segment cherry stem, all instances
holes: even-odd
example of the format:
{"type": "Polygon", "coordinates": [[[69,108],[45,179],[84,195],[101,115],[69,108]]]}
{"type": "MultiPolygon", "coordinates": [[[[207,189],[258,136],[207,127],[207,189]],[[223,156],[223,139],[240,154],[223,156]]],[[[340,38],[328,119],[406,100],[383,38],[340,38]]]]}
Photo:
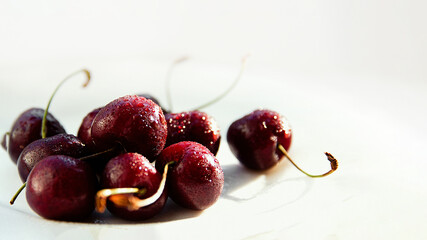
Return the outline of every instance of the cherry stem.
{"type": "Polygon", "coordinates": [[[223,98],[231,92],[237,84],[241,78],[244,72],[245,67],[247,59],[251,56],[249,54],[245,56],[244,56],[241,61],[241,67],[239,72],[237,76],[231,86],[222,93],[215,98],[193,109],[195,110],[199,110],[203,108],[207,107],[217,102],[223,98]]]}
{"type": "MultiPolygon", "coordinates": [[[[46,109],[45,109],[42,121],[42,128],[41,130],[42,138],[46,138],[47,133],[46,120],[49,108],[53,98],[61,86],[69,79],[81,72],[85,73],[87,78],[87,79],[83,85],[83,87],[85,87],[89,84],[91,77],[91,76],[90,72],[86,69],[82,69],[75,72],[69,75],[61,81],[55,89],[50,98],[47,105],[46,109]]],[[[15,194],[10,201],[10,204],[13,205],[19,195],[23,190],[26,186],[26,181],[18,190],[15,194]]],[[[6,149],[8,146],[8,141],[6,144],[6,149]]],[[[6,133],[9,137],[10,133],[6,133]]],[[[103,151],[101,154],[104,153],[103,151]]]]}
{"type": "Polygon", "coordinates": [[[113,147],[111,148],[101,152],[96,153],[89,155],[79,158],[79,160],[86,161],[91,159],[102,155],[108,153],[115,151],[117,148],[118,147],[113,147]]]}
{"type": "Polygon", "coordinates": [[[46,120],[49,108],[53,98],[54,97],[56,93],[63,84],[64,83],[69,79],[78,74],[81,72],[85,73],[87,78],[87,79],[83,85],[83,87],[86,87],[88,85],[91,78],[91,76],[90,72],[86,69],[81,69],[69,75],[61,81],[55,89],[50,98],[47,105],[42,121],[42,138],[44,138],[48,135],[47,134],[46,120]]]}
{"type": "Polygon", "coordinates": [[[161,196],[165,187],[167,174],[169,165],[175,162],[170,162],[165,165],[164,170],[160,184],[158,190],[151,196],[147,198],[143,199],[138,198],[146,193],[146,188],[121,188],[103,189],[97,192],[95,199],[95,206],[97,212],[102,213],[105,211],[106,207],[107,198],[117,206],[122,207],[126,207],[130,211],[134,211],[146,206],[150,205],[157,201],[161,196]],[[131,195],[130,196],[127,194],[137,194],[137,196],[131,195]]]}
{"type": "MultiPolygon", "coordinates": [[[[116,150],[117,147],[113,147],[113,148],[108,149],[102,152],[97,153],[90,155],[79,158],[79,160],[86,161],[92,158],[94,158],[106,153],[112,152],[112,151],[116,150]]],[[[18,190],[15,194],[10,201],[10,203],[12,206],[19,195],[26,186],[26,181],[18,190]]]]}
{"type": "Polygon", "coordinates": [[[280,143],[278,146],[279,149],[292,164],[299,170],[306,175],[313,178],[325,177],[325,176],[329,175],[336,170],[337,170],[338,166],[338,161],[332,156],[333,155],[325,151],[325,154],[330,162],[331,168],[332,169],[323,174],[319,175],[313,175],[308,173],[303,170],[298,166],[295,163],[291,158],[288,153],[285,149],[280,143]]]}
{"type": "Polygon", "coordinates": [[[110,197],[121,194],[136,194],[141,195],[145,194],[146,190],[145,188],[140,189],[138,188],[113,188],[109,189],[103,189],[97,192],[96,197],[95,203],[95,207],[97,212],[102,213],[105,211],[106,207],[107,198],[110,197]]]}
{"type": "Polygon", "coordinates": [[[172,106],[171,93],[170,84],[172,76],[172,73],[176,65],[177,65],[189,59],[189,57],[187,56],[183,56],[173,61],[168,70],[166,77],[166,94],[169,110],[170,111],[172,112],[172,106]]]}
{"type": "Polygon", "coordinates": [[[13,205],[19,195],[26,186],[26,181],[18,190],[15,194],[10,201],[10,205],[13,205]]]}

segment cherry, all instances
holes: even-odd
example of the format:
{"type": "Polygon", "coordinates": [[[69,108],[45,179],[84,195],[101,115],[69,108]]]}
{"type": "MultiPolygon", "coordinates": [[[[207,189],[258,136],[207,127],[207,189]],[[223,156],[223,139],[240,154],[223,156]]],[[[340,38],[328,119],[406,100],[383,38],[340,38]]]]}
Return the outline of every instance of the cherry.
{"type": "Polygon", "coordinates": [[[192,141],[197,142],[205,146],[215,155],[217,154],[219,148],[221,136],[220,134],[220,130],[215,121],[212,117],[207,114],[203,112],[197,111],[189,111],[191,112],[173,113],[167,114],[165,115],[168,128],[168,134],[167,138],[166,145],[167,146],[183,141],[192,141]]]}
{"type": "Polygon", "coordinates": [[[96,108],[87,114],[83,119],[78,131],[77,137],[87,146],[87,148],[93,151],[95,148],[91,134],[91,128],[93,120],[97,114],[101,109],[102,108],[96,108]]]}
{"type": "Polygon", "coordinates": [[[221,167],[218,161],[212,153],[204,146],[198,143],[189,141],[185,141],[174,144],[164,149],[156,161],[156,169],[162,173],[165,165],[170,162],[176,162],[171,165],[168,175],[167,186],[170,198],[178,204],[189,209],[202,210],[207,208],[214,204],[218,199],[222,191],[224,183],[224,175],[221,167]]]}
{"type": "Polygon", "coordinates": [[[122,149],[118,143],[117,146],[110,149],[104,150],[100,152],[97,150],[92,138],[91,131],[91,127],[94,119],[97,114],[102,108],[96,108],[87,114],[83,119],[78,131],[77,137],[86,145],[86,151],[90,154],[90,159],[89,163],[96,172],[97,174],[101,174],[105,166],[109,160],[122,153],[122,149]]]}
{"type": "Polygon", "coordinates": [[[146,98],[147,99],[151,100],[155,103],[160,106],[164,114],[166,114],[170,112],[164,108],[160,103],[157,98],[156,99],[153,95],[146,93],[141,93],[143,94],[138,94],[137,96],[146,98]]]}
{"type": "Polygon", "coordinates": [[[331,170],[324,174],[320,175],[312,175],[307,173],[298,167],[290,157],[287,151],[290,147],[292,135],[292,131],[286,119],[277,112],[269,110],[262,109],[256,110],[232,123],[229,128],[227,134],[227,139],[230,149],[239,161],[245,166],[251,169],[258,170],[263,170],[271,168],[279,162],[285,155],[292,164],[305,174],[311,177],[322,177],[328,175],[337,169],[338,163],[336,159],[329,153],[325,153],[331,165],[331,170]]]}
{"type": "MultiPolygon", "coordinates": [[[[105,167],[101,180],[101,185],[104,189],[99,191],[96,198],[100,201],[105,198],[109,197],[107,207],[111,213],[124,219],[137,221],[151,218],[162,210],[167,200],[167,192],[163,181],[163,187],[161,187],[162,183],[162,176],[145,157],[137,153],[124,153],[110,160],[105,167]],[[155,195],[157,195],[153,201],[148,204],[138,205],[138,202],[142,199],[147,199],[155,195]]],[[[101,202],[97,208],[101,212],[104,210],[101,202]]]]}
{"type": "Polygon", "coordinates": [[[103,150],[111,148],[118,143],[128,152],[137,152],[152,160],[162,151],[166,142],[167,132],[167,127],[164,115],[160,107],[152,101],[142,97],[128,95],[114,100],[101,109],[95,117],[92,124],[91,131],[92,138],[95,145],[98,150],[103,150]]]}
{"type": "Polygon", "coordinates": [[[277,164],[284,155],[277,147],[280,143],[287,151],[291,145],[292,131],[286,119],[276,112],[268,110],[255,110],[255,111],[232,123],[229,128],[227,134],[227,139],[230,149],[240,162],[248,168],[260,170],[267,169],[277,164]]]}
{"type": "Polygon", "coordinates": [[[12,161],[16,163],[19,156],[23,149],[30,143],[38,139],[47,137],[48,136],[53,136],[60,133],[65,133],[64,129],[61,125],[49,112],[49,108],[54,96],[61,86],[69,79],[81,72],[85,73],[87,79],[83,86],[86,87],[91,79],[89,70],[83,69],[69,75],[61,81],[55,89],[50,98],[47,105],[46,110],[38,108],[31,108],[20,115],[14,123],[10,132],[9,133],[9,139],[7,149],[12,160],[12,161]]]}
{"type": "Polygon", "coordinates": [[[58,135],[36,140],[28,145],[24,149],[20,155],[17,162],[18,171],[22,181],[25,182],[30,172],[36,164],[46,157],[52,155],[65,155],[77,158],[84,156],[86,153],[85,145],[78,138],[73,135],[69,134],[58,134],[58,135]]]}
{"type": "MultiPolygon", "coordinates": [[[[57,138],[49,139],[45,141],[40,141],[30,147],[23,156],[19,164],[18,168],[21,179],[25,182],[19,189],[9,203],[12,205],[21,191],[25,188],[26,184],[25,180],[26,180],[31,169],[43,158],[49,155],[66,153],[65,154],[81,156],[83,153],[84,146],[82,142],[73,136],[68,136],[64,135],[57,138]]],[[[69,79],[82,72],[88,77],[82,87],[86,87],[91,79],[90,73],[87,69],[82,69],[69,75],[60,82],[52,93],[45,110],[40,109],[36,111],[39,115],[38,118],[40,123],[36,129],[40,129],[34,133],[42,135],[34,140],[45,139],[49,134],[49,119],[50,119],[48,111],[52,101],[59,88],[69,79]]],[[[20,125],[24,126],[30,123],[36,119],[32,114],[29,114],[28,120],[22,121],[20,125]]],[[[59,126],[60,126],[59,122],[55,119],[59,126]]],[[[13,138],[12,136],[9,141],[13,138]]],[[[57,134],[52,135],[56,136],[57,134]]],[[[22,154],[23,149],[20,155],[22,154]]],[[[10,143],[8,147],[10,147],[10,143]]]]}
{"type": "MultiPolygon", "coordinates": [[[[25,147],[32,142],[38,139],[42,139],[42,123],[45,111],[40,108],[30,108],[21,114],[16,120],[12,126],[10,131],[7,149],[9,154],[12,161],[16,163],[20,154],[25,147]]],[[[65,129],[63,127],[59,122],[52,114],[48,113],[46,116],[46,127],[47,131],[46,136],[53,136],[60,133],[65,133],[65,129]]]]}
{"type": "Polygon", "coordinates": [[[97,114],[102,108],[96,108],[87,114],[83,119],[78,131],[77,137],[86,145],[87,152],[91,154],[91,159],[89,162],[92,167],[96,172],[97,174],[101,174],[107,162],[112,158],[120,154],[122,149],[120,147],[116,147],[102,152],[99,152],[96,148],[92,138],[91,131],[93,120],[97,114]]]}
{"type": "Polygon", "coordinates": [[[145,99],[149,99],[151,100],[155,103],[160,106],[158,99],[153,96],[153,95],[146,93],[140,93],[142,94],[137,94],[137,96],[147,98],[145,99]]]}
{"type": "Polygon", "coordinates": [[[82,220],[89,216],[94,211],[94,199],[97,184],[95,175],[89,165],[83,161],[68,156],[60,155],[53,155],[45,158],[38,163],[33,169],[28,177],[26,192],[27,201],[30,207],[39,215],[48,219],[76,221],[82,220]]]}

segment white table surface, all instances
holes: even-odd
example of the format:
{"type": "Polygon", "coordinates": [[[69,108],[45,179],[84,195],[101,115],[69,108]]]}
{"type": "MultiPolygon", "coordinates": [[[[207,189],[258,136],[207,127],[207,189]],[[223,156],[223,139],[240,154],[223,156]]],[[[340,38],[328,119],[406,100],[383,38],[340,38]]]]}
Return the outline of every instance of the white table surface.
{"type": "Polygon", "coordinates": [[[389,4],[378,1],[332,1],[322,2],[305,0],[296,2],[269,1],[261,4],[254,1],[219,2],[197,1],[153,1],[142,3],[127,1],[123,3],[79,2],[65,4],[47,0],[41,3],[6,1],[0,3],[0,133],[8,131],[16,117],[29,107],[44,107],[55,85],[68,74],[83,67],[90,69],[94,77],[87,89],[81,89],[82,76],[67,82],[55,97],[51,110],[70,133],[76,133],[84,114],[122,95],[147,92],[156,96],[166,106],[165,77],[169,64],[177,57],[188,55],[191,59],[175,69],[171,86],[174,111],[184,111],[210,99],[226,88],[238,73],[241,56],[251,53],[243,78],[229,96],[204,110],[217,120],[223,136],[218,157],[224,169],[225,187],[220,200],[211,208],[202,212],[187,211],[169,201],[164,212],[145,223],[134,223],[120,220],[108,215],[94,215],[91,223],[72,223],[44,220],[30,210],[22,193],[14,206],[8,204],[10,198],[21,183],[15,166],[4,151],[0,150],[0,239],[105,239],[146,237],[152,239],[427,239],[426,179],[427,158],[425,152],[427,128],[427,95],[425,3],[420,1],[395,1],[389,4]],[[329,151],[340,161],[339,170],[324,179],[309,179],[284,160],[271,171],[256,173],[244,169],[229,151],[225,138],[227,129],[231,122],[260,107],[276,110],[287,117],[295,132],[290,153],[303,169],[315,173],[326,171],[329,165],[322,152],[329,151]]]}

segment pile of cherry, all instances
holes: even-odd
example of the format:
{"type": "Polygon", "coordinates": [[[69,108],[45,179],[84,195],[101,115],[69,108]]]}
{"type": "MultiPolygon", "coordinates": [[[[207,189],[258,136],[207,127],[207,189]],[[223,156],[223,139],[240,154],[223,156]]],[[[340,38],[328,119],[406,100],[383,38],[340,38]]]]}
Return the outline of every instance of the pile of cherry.
{"type": "MultiPolygon", "coordinates": [[[[177,113],[168,113],[159,105],[157,100],[149,95],[129,95],[118,98],[100,108],[95,109],[84,117],[77,135],[67,134],[62,126],[54,116],[48,112],[49,106],[56,91],[72,74],[61,82],[50,99],[46,109],[32,108],[22,113],[13,124],[11,130],[4,135],[2,145],[18,168],[19,175],[24,184],[11,201],[12,205],[21,190],[26,189],[26,198],[31,209],[44,218],[57,220],[78,221],[84,220],[95,210],[102,212],[107,208],[114,215],[124,219],[137,221],[151,218],[162,210],[168,198],[183,207],[196,210],[203,210],[213,205],[221,195],[224,183],[224,175],[220,164],[215,156],[218,151],[221,137],[219,128],[212,117],[199,110],[177,113]]],[[[227,133],[227,140],[232,152],[243,165],[253,170],[263,170],[273,167],[284,157],[288,158],[299,170],[311,177],[320,177],[328,175],[338,168],[338,163],[331,154],[325,153],[331,164],[331,171],[321,175],[311,175],[298,168],[287,153],[291,143],[292,132],[285,118],[278,113],[270,110],[256,110],[231,124],[227,133]]],[[[89,81],[90,75],[87,70],[83,70],[87,75],[89,81]]]]}

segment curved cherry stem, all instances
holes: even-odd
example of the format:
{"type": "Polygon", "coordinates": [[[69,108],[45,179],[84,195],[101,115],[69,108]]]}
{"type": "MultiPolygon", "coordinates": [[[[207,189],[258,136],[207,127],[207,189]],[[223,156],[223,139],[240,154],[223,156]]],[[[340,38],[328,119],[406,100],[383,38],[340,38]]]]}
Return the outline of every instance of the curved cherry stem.
{"type": "Polygon", "coordinates": [[[145,194],[147,189],[143,188],[142,189],[136,188],[112,188],[110,189],[103,189],[98,191],[95,198],[95,208],[97,212],[102,213],[104,212],[106,208],[107,198],[124,194],[137,194],[141,196],[145,194]]]}
{"type": "Polygon", "coordinates": [[[162,179],[156,192],[156,193],[149,197],[144,199],[138,198],[145,194],[147,190],[144,188],[121,188],[103,189],[97,192],[95,199],[95,207],[97,212],[101,213],[105,211],[106,207],[107,198],[117,206],[122,207],[126,207],[130,211],[134,211],[146,206],[150,205],[157,201],[161,196],[165,187],[168,169],[170,164],[176,163],[173,161],[166,164],[162,175],[162,179]],[[130,195],[127,194],[135,194],[138,196],[130,195]]]}
{"type": "Polygon", "coordinates": [[[106,154],[114,151],[118,149],[118,147],[116,146],[114,147],[113,147],[104,151],[96,153],[82,157],[79,158],[79,160],[85,161],[89,160],[93,158],[95,158],[104,154],[106,154]]]}
{"type": "Polygon", "coordinates": [[[192,109],[195,110],[199,110],[203,108],[207,107],[217,102],[223,98],[231,92],[237,84],[241,78],[244,72],[245,67],[247,59],[251,56],[249,54],[245,56],[244,56],[241,61],[241,67],[239,72],[232,85],[221,94],[219,95],[215,98],[195,108],[192,109]]]}
{"type": "Polygon", "coordinates": [[[26,186],[26,181],[18,190],[15,194],[10,201],[10,205],[13,205],[19,195],[26,186]]]}
{"type": "Polygon", "coordinates": [[[336,170],[337,170],[338,166],[338,162],[330,153],[326,152],[325,153],[325,154],[330,162],[331,168],[332,169],[323,174],[319,175],[313,175],[306,172],[299,167],[291,158],[288,153],[285,149],[280,143],[278,146],[278,148],[293,165],[299,170],[306,175],[313,178],[325,177],[325,176],[329,175],[336,170]]]}
{"type": "Polygon", "coordinates": [[[170,84],[172,76],[172,73],[176,65],[177,65],[189,59],[189,57],[188,56],[184,56],[175,60],[170,66],[167,73],[166,78],[166,96],[168,104],[169,110],[170,111],[172,112],[172,106],[171,93],[170,84]]]}
{"type": "Polygon", "coordinates": [[[49,108],[53,98],[61,86],[69,79],[78,74],[82,72],[86,74],[87,79],[83,85],[83,87],[86,87],[88,85],[91,78],[91,76],[90,72],[86,69],[81,69],[69,75],[61,81],[55,89],[51,96],[49,100],[46,108],[44,114],[42,121],[42,130],[41,128],[42,134],[42,138],[45,138],[47,134],[47,131],[46,120],[49,108]]]}
{"type": "MultiPolygon", "coordinates": [[[[55,89],[50,98],[47,105],[46,109],[45,109],[42,121],[42,128],[41,130],[42,138],[46,138],[47,134],[47,130],[46,121],[49,108],[53,98],[59,89],[67,80],[80,73],[81,72],[85,73],[85,74],[87,78],[84,84],[83,83],[83,87],[85,87],[89,84],[91,77],[91,76],[90,72],[86,69],[81,69],[69,75],[61,81],[55,89]]],[[[26,182],[24,182],[24,183],[18,190],[15,194],[10,201],[10,204],[13,205],[19,195],[23,190],[26,186],[26,182]]],[[[10,135],[10,132],[5,134],[10,135]]],[[[8,145],[6,142],[6,149],[8,145]]],[[[103,152],[99,154],[103,154],[105,152],[103,152]]]]}

